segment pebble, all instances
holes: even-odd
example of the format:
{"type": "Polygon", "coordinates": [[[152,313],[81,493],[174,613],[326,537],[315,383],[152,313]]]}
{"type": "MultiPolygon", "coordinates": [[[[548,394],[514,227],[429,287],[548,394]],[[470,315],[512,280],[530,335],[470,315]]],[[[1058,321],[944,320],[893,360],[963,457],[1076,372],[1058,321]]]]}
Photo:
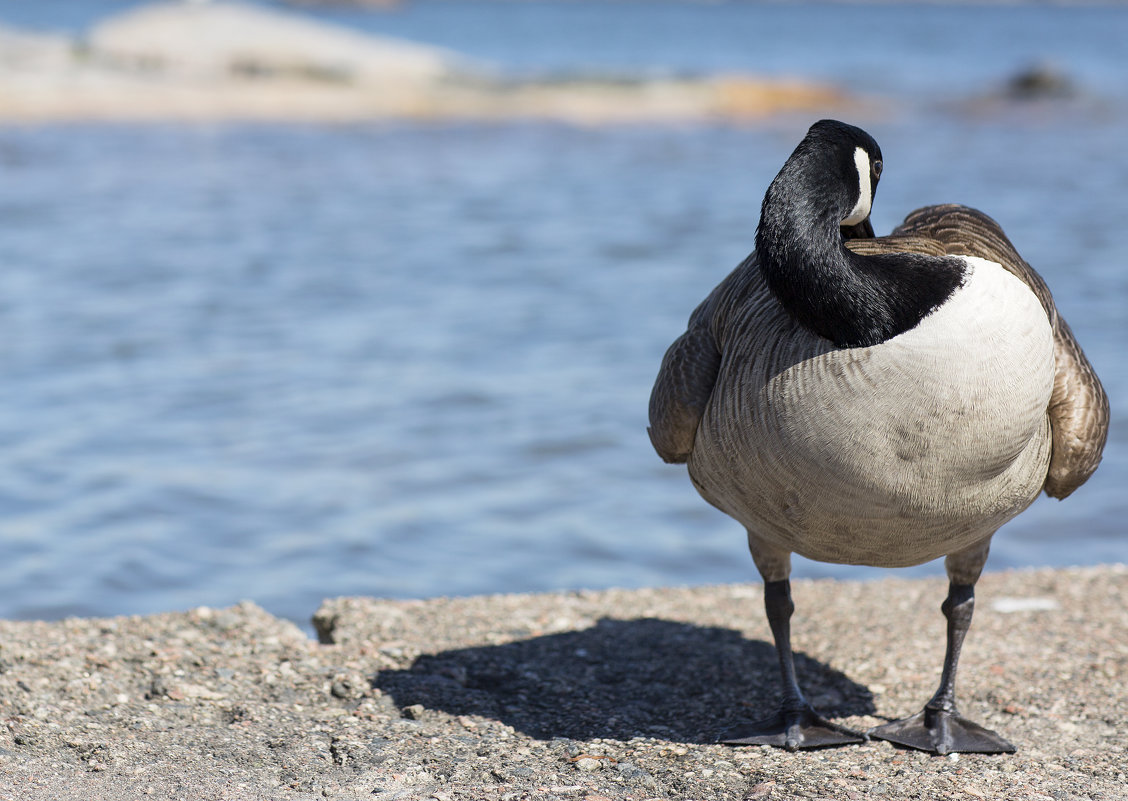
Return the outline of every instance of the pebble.
{"type": "Polygon", "coordinates": [[[425,713],[425,707],[421,704],[413,704],[403,708],[402,712],[405,717],[411,720],[422,720],[425,713]]]}

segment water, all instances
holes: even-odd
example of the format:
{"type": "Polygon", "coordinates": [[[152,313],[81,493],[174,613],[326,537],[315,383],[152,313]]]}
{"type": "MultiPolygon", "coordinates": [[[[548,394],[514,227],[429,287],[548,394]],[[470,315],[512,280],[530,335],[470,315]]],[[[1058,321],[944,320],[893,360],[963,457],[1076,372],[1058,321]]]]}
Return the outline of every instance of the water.
{"type": "MultiPolygon", "coordinates": [[[[553,124],[173,125],[69,125],[0,127],[0,585],[0,616],[21,618],[141,613],[253,599],[275,613],[304,622],[322,597],[351,594],[405,597],[585,587],[690,584],[754,579],[740,528],[698,498],[681,468],[661,464],[645,436],[647,396],[662,353],[698,301],[749,251],[762,192],[810,120],[786,118],[754,126],[682,125],[579,128],[553,124]]],[[[1124,561],[1127,380],[1121,348],[1128,337],[1126,101],[1120,91],[1128,13],[1114,9],[1018,9],[841,7],[646,4],[423,4],[390,15],[323,12],[337,21],[459,48],[516,73],[600,71],[689,72],[742,67],[827,77],[883,100],[862,122],[881,142],[887,165],[873,216],[885,231],[917,204],[957,199],[994,215],[1047,280],[1113,398],[1114,427],[1103,465],[1092,480],[1064,504],[1043,498],[998,534],[989,568],[1124,561]],[[1035,55],[1057,58],[1085,90],[1075,101],[1019,107],[975,102],[1035,55]],[[801,59],[772,37],[745,38],[766,20],[791,36],[808,35],[801,59]],[[866,25],[878,44],[840,40],[850,20],[866,25]],[[897,38],[915,19],[930,20],[926,43],[897,38]],[[936,72],[942,53],[956,77],[945,87],[936,72]],[[989,40],[997,43],[980,67],[974,59],[989,40]],[[1016,41],[1011,26],[1043,34],[1016,41]]],[[[77,4],[60,3],[21,23],[68,29],[88,24],[77,4]]],[[[868,578],[885,572],[796,560],[796,575],[868,578]]],[[[936,562],[907,573],[941,573],[936,562]]],[[[0,18],[22,4],[2,0],[0,18]]]]}

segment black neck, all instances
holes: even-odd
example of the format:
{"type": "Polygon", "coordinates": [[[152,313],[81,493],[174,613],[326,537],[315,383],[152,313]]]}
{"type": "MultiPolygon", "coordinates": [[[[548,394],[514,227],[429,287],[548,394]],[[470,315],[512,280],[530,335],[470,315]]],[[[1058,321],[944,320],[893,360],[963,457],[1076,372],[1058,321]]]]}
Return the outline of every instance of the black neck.
{"type": "Polygon", "coordinates": [[[755,241],[759,263],[768,287],[792,317],[809,330],[844,348],[875,345],[916,326],[926,315],[943,303],[964,280],[963,260],[904,253],[868,256],[851,253],[845,246],[839,225],[844,213],[841,199],[817,209],[809,200],[815,193],[780,193],[774,182],[766,197],[755,241]]]}

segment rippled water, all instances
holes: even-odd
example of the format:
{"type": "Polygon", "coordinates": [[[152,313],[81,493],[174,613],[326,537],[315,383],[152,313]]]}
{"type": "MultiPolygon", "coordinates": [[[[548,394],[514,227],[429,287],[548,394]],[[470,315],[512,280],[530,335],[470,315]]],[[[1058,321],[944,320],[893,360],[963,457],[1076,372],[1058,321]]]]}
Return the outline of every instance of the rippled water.
{"type": "MultiPolygon", "coordinates": [[[[698,498],[681,468],[661,464],[646,438],[646,403],[658,361],[697,301],[750,250],[762,192],[810,120],[782,119],[758,126],[684,125],[584,129],[558,125],[70,125],[0,128],[0,584],[0,616],[139,613],[250,598],[279,614],[304,621],[324,596],[355,594],[402,596],[733,581],[755,578],[739,527],[698,498]]],[[[990,568],[1125,560],[1125,343],[1128,339],[1128,246],[1125,240],[1128,111],[1121,97],[1084,77],[1102,61],[1098,45],[1075,44],[1084,94],[1077,100],[1030,106],[973,102],[979,89],[934,94],[891,91],[892,101],[860,120],[881,142],[887,165],[873,215],[878,230],[887,230],[916,205],[955,199],[993,214],[1050,285],[1113,398],[1114,427],[1104,464],[1094,479],[1064,504],[1044,499],[998,534],[990,568]]],[[[566,27],[551,47],[583,67],[588,46],[566,27]]],[[[732,38],[727,23],[695,47],[708,68],[732,38]]],[[[797,561],[797,575],[874,576],[880,572],[797,561]]],[[[503,4],[478,9],[499,25],[530,9],[503,4]]],[[[903,44],[895,55],[907,76],[926,69],[903,44]]],[[[625,4],[612,12],[649,26],[647,6],[625,4]]],[[[423,4],[416,13],[460,15],[459,5],[423,4]]],[[[483,33],[482,57],[503,47],[483,33]]],[[[793,70],[827,71],[826,57],[793,70]]],[[[988,69],[979,85],[1001,78],[988,69]]]]}

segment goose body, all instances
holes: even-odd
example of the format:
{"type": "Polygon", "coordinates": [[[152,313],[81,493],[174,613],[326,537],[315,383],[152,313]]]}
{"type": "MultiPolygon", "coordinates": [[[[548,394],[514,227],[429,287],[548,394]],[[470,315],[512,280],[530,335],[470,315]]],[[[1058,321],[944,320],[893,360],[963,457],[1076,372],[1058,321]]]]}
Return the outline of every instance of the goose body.
{"type": "Polygon", "coordinates": [[[950,300],[910,330],[877,345],[842,350],[792,320],[767,289],[758,270],[749,264],[733,281],[746,285],[719,336],[725,356],[688,457],[690,477],[706,499],[748,527],[764,545],[821,561],[895,567],[917,564],[977,545],[1034,500],[1044,484],[1051,450],[1048,408],[1054,377],[1053,335],[1043,309],[1027,286],[995,263],[969,258],[967,279],[950,300]]]}
{"type": "Polygon", "coordinates": [[[874,730],[872,735],[936,752],[1014,750],[1004,739],[958,716],[955,707],[954,677],[960,646],[972,614],[974,588],[996,529],[1026,508],[1043,491],[1061,498],[1069,494],[1095,471],[1107,433],[1108,399],[1040,277],[1022,260],[993,219],[963,206],[935,206],[915,211],[890,237],[874,238],[867,218],[882,166],[880,148],[866,132],[839,122],[816,122],[766,192],[754,252],[695,309],[687,330],[667,351],[650,399],[650,436],[665,461],[687,463],[691,480],[705,499],[744,525],[754,561],[765,582],[765,606],[780,655],[784,697],[779,713],[733,734],[725,741],[807,747],[857,741],[861,737],[821,718],[806,703],[794,677],[789,640],[791,552],[821,561],[891,567],[913,565],[944,556],[952,586],[943,609],[950,623],[942,687],[919,715],[874,730]]]}

